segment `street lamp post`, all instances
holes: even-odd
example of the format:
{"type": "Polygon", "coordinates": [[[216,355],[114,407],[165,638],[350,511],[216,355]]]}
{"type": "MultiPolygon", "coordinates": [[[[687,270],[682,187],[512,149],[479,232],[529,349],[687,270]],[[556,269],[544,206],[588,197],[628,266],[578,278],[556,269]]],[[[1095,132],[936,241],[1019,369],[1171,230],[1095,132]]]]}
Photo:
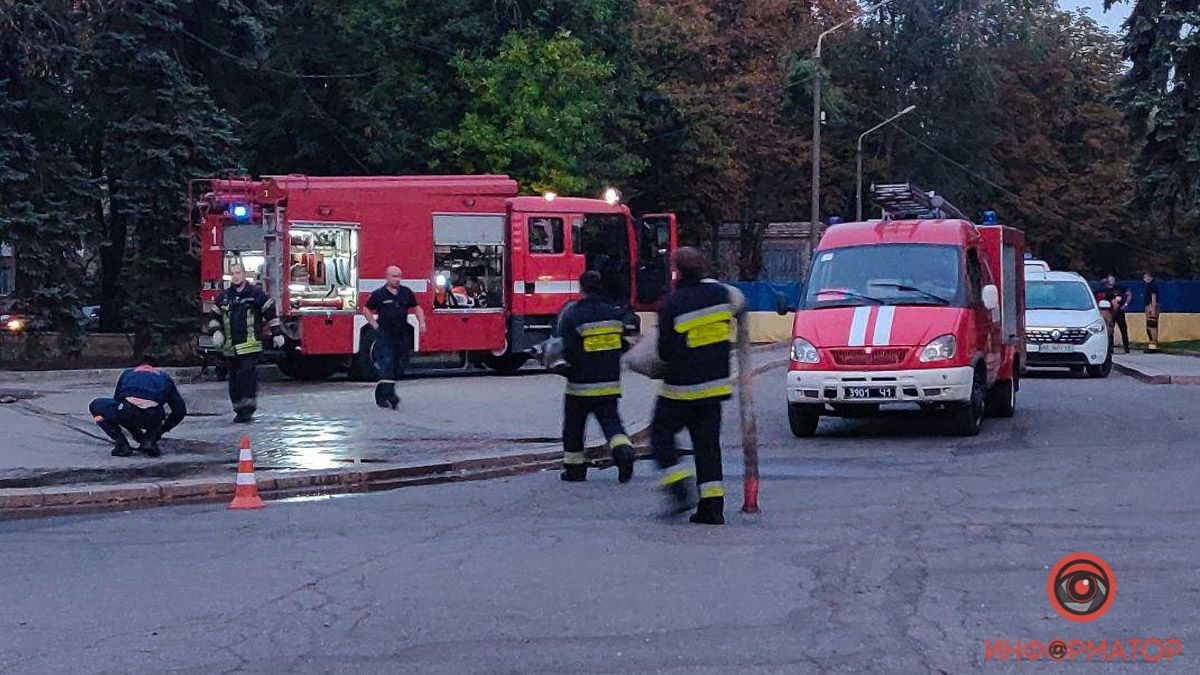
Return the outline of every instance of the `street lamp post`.
{"type": "Polygon", "coordinates": [[[817,243],[819,231],[820,210],[819,206],[820,186],[821,120],[821,93],[822,81],[820,60],[823,39],[828,35],[852,23],[863,16],[886,4],[892,0],[886,1],[861,9],[848,18],[819,34],[812,56],[813,69],[813,128],[811,205],[810,226],[808,250],[810,260],[817,243]]]}
{"type": "Polygon", "coordinates": [[[910,105],[886,120],[862,133],[858,138],[857,144],[856,163],[856,221],[862,221],[862,147],[863,139],[868,135],[891,123],[897,119],[915,110],[916,105],[910,105]]]}

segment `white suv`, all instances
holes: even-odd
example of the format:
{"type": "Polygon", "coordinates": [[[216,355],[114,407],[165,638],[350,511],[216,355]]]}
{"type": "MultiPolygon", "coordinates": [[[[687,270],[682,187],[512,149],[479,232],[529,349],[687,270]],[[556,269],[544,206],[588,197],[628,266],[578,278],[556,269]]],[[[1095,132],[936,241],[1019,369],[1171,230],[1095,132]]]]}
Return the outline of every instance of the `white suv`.
{"type": "Polygon", "coordinates": [[[1090,377],[1108,377],[1112,367],[1111,342],[1109,329],[1090,287],[1084,278],[1073,272],[1027,270],[1025,277],[1026,291],[1026,347],[1028,367],[1068,367],[1074,372],[1086,371],[1090,377]]]}

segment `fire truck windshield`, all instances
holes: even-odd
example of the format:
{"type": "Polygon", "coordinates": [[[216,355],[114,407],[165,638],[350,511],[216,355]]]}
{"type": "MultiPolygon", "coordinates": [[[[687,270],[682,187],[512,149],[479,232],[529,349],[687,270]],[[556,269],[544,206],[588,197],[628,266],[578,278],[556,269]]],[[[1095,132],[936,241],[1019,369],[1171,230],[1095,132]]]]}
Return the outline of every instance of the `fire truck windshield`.
{"type": "Polygon", "coordinates": [[[810,277],[812,281],[805,295],[804,309],[831,307],[869,305],[965,305],[961,250],[955,246],[922,244],[891,244],[855,246],[829,250],[819,252],[810,277]]]}

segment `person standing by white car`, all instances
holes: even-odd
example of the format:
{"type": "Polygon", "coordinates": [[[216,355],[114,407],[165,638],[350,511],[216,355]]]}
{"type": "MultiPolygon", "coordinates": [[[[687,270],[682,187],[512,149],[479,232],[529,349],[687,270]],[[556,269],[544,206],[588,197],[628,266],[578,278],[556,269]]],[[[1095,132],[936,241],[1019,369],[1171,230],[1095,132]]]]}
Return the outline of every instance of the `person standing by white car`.
{"type": "Polygon", "coordinates": [[[1086,280],[1075,272],[1031,272],[1026,274],[1026,347],[1028,367],[1066,367],[1077,373],[1086,371],[1089,376],[1097,378],[1107,377],[1112,368],[1110,329],[1086,280]]]}

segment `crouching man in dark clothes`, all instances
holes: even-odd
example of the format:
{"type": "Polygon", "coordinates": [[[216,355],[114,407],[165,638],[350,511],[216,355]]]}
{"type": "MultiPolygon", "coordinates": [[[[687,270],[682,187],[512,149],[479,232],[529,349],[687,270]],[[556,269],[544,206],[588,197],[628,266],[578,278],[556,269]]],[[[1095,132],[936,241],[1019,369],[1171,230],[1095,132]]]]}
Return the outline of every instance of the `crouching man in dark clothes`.
{"type": "Polygon", "coordinates": [[[138,449],[151,457],[160,457],[159,439],[182,421],[186,415],[186,405],[171,377],[164,372],[149,365],[142,365],[124,371],[118,380],[113,398],[97,398],[90,403],[90,411],[98,425],[116,444],[111,454],[118,457],[129,457],[133,452],[122,429],[126,430],[139,445],[138,449]]]}

